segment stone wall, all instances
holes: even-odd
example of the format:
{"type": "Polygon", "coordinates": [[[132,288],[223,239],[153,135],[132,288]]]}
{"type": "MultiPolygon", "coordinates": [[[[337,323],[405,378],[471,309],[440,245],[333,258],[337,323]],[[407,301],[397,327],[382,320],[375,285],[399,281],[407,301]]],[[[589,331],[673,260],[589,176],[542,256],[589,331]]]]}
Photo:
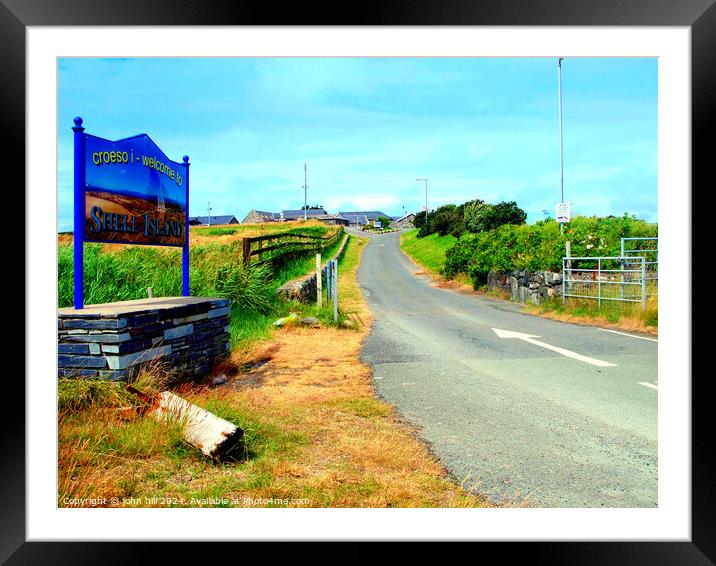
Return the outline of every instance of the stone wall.
{"type": "MultiPolygon", "coordinates": [[[[288,299],[294,299],[303,302],[309,302],[316,301],[317,297],[317,282],[315,268],[310,275],[287,282],[277,290],[277,294],[283,298],[288,299]]],[[[340,259],[346,250],[349,238],[346,235],[336,255],[332,259],[340,259]]],[[[326,272],[325,262],[322,267],[322,277],[324,277],[326,272]]]]}
{"type": "Polygon", "coordinates": [[[493,290],[497,289],[507,292],[512,300],[522,302],[530,302],[534,304],[540,304],[545,298],[555,296],[562,296],[562,274],[558,272],[544,271],[532,272],[515,270],[506,272],[489,271],[487,279],[487,284],[489,289],[493,290]]]}
{"type": "Polygon", "coordinates": [[[158,361],[177,380],[198,380],[208,374],[213,364],[228,354],[230,348],[229,323],[230,299],[191,297],[165,297],[85,306],[82,310],[68,308],[58,309],[58,377],[104,378],[114,380],[125,380],[134,377],[143,364],[158,361]]]}

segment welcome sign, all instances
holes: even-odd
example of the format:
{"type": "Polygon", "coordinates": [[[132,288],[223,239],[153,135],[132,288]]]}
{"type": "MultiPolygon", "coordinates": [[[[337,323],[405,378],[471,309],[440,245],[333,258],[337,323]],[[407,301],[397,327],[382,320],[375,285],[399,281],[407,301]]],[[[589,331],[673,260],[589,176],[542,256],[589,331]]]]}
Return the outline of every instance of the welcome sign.
{"type": "Polygon", "coordinates": [[[84,241],[179,246],[183,247],[186,237],[188,163],[178,163],[170,160],[146,133],[117,141],[111,141],[85,133],[85,222],[84,241]]]}
{"type": "Polygon", "coordinates": [[[189,297],[189,239],[188,235],[189,193],[189,157],[184,155],[182,163],[170,160],[148,135],[142,134],[114,141],[85,133],[81,117],[74,118],[74,269],[74,309],[83,309],[83,246],[85,241],[94,242],[170,246],[182,246],[182,294],[189,297]]]}

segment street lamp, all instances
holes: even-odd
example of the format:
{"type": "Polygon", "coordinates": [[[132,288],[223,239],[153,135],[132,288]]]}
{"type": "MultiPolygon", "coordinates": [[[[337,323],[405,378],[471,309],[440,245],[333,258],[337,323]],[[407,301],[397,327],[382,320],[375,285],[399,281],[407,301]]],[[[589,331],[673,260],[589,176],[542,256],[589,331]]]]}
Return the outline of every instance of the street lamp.
{"type": "MultiPolygon", "coordinates": [[[[560,136],[560,180],[561,196],[560,203],[564,203],[563,176],[563,147],[562,104],[561,74],[561,65],[562,57],[558,57],[557,65],[558,85],[559,122],[560,136]]],[[[563,231],[563,223],[560,222],[560,231],[563,231]]]]}
{"type": "Polygon", "coordinates": [[[428,179],[426,178],[417,178],[416,181],[424,181],[425,183],[425,211],[426,215],[425,216],[427,222],[428,209],[427,190],[427,183],[428,179]]]}

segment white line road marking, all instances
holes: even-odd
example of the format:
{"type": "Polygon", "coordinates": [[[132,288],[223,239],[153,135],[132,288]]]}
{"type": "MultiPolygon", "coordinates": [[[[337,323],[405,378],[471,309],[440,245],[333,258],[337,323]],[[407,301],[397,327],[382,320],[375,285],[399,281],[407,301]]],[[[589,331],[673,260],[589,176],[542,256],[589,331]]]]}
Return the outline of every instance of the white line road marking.
{"type": "Polygon", "coordinates": [[[618,365],[586,356],[536,340],[539,336],[523,333],[492,328],[499,338],[513,338],[520,339],[524,341],[553,351],[570,358],[575,359],[593,365],[601,367],[615,367],[618,365]]]}
{"type": "Polygon", "coordinates": [[[651,338],[639,336],[608,329],[603,328],[599,328],[599,330],[600,330],[617,334],[634,338],[651,341],[658,342],[658,339],[651,338]]]}
{"type": "Polygon", "coordinates": [[[656,390],[658,390],[658,386],[650,383],[644,382],[637,382],[637,383],[646,387],[652,388],[656,390]]]}

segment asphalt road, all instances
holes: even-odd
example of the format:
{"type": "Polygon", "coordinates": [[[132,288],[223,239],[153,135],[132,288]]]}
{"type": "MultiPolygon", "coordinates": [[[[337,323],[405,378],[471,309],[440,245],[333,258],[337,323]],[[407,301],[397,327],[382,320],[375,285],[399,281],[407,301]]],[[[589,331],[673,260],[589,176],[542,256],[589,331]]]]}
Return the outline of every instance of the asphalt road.
{"type": "Polygon", "coordinates": [[[398,233],[372,236],[363,254],[357,277],[374,317],[374,326],[361,352],[361,359],[373,368],[376,391],[410,422],[457,481],[498,501],[503,499],[544,507],[657,507],[657,341],[617,334],[593,327],[562,323],[520,313],[518,305],[434,287],[426,276],[416,275],[417,267],[400,252],[398,233]],[[531,334],[530,342],[515,337],[500,337],[493,329],[531,334]],[[588,358],[569,357],[571,352],[588,358]]]}

